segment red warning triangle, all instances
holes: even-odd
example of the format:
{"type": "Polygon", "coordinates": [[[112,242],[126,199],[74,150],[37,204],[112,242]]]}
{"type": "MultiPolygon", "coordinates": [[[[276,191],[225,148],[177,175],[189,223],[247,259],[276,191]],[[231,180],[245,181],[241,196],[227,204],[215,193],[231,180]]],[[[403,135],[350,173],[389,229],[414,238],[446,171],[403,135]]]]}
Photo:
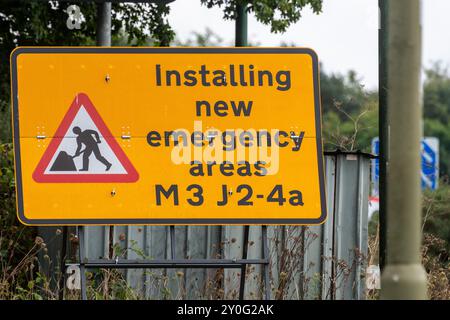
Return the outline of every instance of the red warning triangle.
{"type": "Polygon", "coordinates": [[[33,178],[36,182],[57,183],[97,183],[120,182],[135,182],[140,177],[134,167],[104,122],[86,94],[80,93],[75,98],[51,140],[49,145],[33,173],[33,178]]]}

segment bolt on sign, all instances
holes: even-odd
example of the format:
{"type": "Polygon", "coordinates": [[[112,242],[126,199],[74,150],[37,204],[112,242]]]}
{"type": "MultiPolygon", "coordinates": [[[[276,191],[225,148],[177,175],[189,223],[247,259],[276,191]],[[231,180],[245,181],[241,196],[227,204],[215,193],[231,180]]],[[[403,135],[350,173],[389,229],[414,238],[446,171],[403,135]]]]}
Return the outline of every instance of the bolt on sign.
{"type": "Polygon", "coordinates": [[[160,224],[320,224],[326,217],[320,111],[318,60],[313,50],[301,48],[164,48],[25,47],[15,49],[11,56],[13,107],[14,148],[17,188],[18,217],[26,225],[160,224]]]}

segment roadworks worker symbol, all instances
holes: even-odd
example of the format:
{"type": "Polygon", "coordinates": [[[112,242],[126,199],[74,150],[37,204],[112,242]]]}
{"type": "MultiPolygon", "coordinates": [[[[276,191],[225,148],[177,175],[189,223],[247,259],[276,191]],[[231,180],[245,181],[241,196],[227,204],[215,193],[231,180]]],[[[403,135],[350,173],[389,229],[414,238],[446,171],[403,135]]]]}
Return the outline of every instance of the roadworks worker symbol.
{"type": "Polygon", "coordinates": [[[78,182],[134,182],[138,180],[138,174],[126,155],[123,151],[86,94],[81,93],[77,95],[57,130],[33,174],[33,179],[37,182],[69,183],[78,182]]]}

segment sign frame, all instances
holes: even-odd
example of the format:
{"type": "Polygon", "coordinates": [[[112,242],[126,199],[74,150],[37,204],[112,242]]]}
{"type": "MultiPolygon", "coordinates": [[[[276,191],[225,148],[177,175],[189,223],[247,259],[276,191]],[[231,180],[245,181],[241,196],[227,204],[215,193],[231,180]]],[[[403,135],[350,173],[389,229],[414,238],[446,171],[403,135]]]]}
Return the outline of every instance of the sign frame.
{"type": "Polygon", "coordinates": [[[317,55],[312,49],[300,47],[284,48],[262,48],[224,47],[220,48],[206,47],[181,47],[175,48],[159,47],[18,47],[12,51],[10,59],[11,67],[12,120],[16,187],[16,201],[18,218],[24,225],[40,225],[44,226],[59,225],[281,225],[318,225],[326,222],[327,216],[324,170],[324,160],[322,136],[322,118],[320,94],[319,69],[319,64],[317,55]],[[316,130],[316,149],[317,153],[320,200],[320,209],[321,215],[317,218],[264,218],[260,219],[252,218],[192,218],[188,219],[184,218],[177,219],[173,218],[161,219],[88,219],[30,219],[25,216],[24,205],[21,164],[20,130],[19,126],[20,110],[18,98],[18,82],[17,61],[19,54],[75,54],[79,53],[96,54],[131,54],[135,53],[144,54],[224,54],[308,54],[312,60],[313,77],[315,126],[316,130]]]}

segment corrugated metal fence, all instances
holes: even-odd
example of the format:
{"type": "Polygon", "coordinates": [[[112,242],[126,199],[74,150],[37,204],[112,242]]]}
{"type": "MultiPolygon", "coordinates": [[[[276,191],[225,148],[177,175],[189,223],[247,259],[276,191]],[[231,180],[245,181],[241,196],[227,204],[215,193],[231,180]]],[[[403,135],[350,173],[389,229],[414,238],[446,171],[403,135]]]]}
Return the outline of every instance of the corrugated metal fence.
{"type": "MultiPolygon", "coordinates": [[[[325,160],[328,216],[327,222],[319,226],[304,227],[292,226],[268,226],[268,237],[270,253],[270,268],[271,298],[296,299],[364,299],[365,272],[367,252],[368,226],[367,216],[370,181],[370,158],[367,154],[334,152],[326,154],[325,160]]],[[[128,284],[142,297],[151,299],[174,298],[205,299],[227,298],[234,299],[238,297],[240,273],[240,269],[129,269],[124,271],[128,284]]],[[[114,228],[106,227],[87,227],[85,234],[87,257],[93,259],[104,258],[110,255],[110,233],[113,237],[114,252],[123,258],[136,259],[170,259],[170,245],[169,228],[160,226],[115,226],[114,228]]],[[[242,256],[243,226],[175,226],[175,254],[177,259],[215,258],[238,259],[242,256]]],[[[264,288],[261,267],[249,265],[246,277],[245,298],[261,299],[264,288]]],[[[262,258],[261,226],[250,226],[248,258],[262,258]]],[[[47,240],[55,234],[55,228],[39,228],[40,234],[47,240]]],[[[53,243],[48,252],[56,261],[61,245],[53,243]]],[[[53,268],[48,268],[47,273],[52,273],[53,268]]]]}

